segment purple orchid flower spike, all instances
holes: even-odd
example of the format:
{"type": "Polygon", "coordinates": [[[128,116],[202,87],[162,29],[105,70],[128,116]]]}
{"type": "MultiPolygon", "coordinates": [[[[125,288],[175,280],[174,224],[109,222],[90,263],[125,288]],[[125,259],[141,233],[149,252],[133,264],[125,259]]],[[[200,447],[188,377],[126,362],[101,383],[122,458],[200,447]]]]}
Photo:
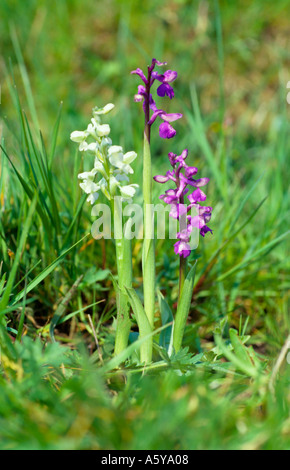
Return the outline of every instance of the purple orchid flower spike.
{"type": "Polygon", "coordinates": [[[183,227],[181,231],[177,233],[177,241],[174,246],[174,252],[183,258],[187,258],[191,252],[190,243],[189,245],[192,230],[195,228],[199,229],[200,235],[204,237],[205,234],[212,231],[206,224],[211,220],[212,208],[208,206],[201,206],[200,203],[206,201],[206,194],[200,188],[209,182],[208,178],[193,179],[199,170],[195,167],[188,166],[185,161],[188,155],[188,150],[184,149],[181,155],[177,155],[172,152],[168,153],[169,161],[174,170],[167,171],[165,175],[156,175],[154,178],[155,181],[163,184],[171,180],[175,183],[176,189],[168,189],[160,198],[166,203],[171,205],[170,216],[180,221],[181,217],[186,218],[186,227],[183,227]],[[195,216],[187,215],[192,207],[195,207],[198,215],[195,216]],[[189,187],[193,187],[194,191],[188,195],[189,187]],[[185,203],[185,195],[190,203],[187,206],[185,203]]]}
{"type": "MultiPolygon", "coordinates": [[[[170,139],[176,135],[176,130],[172,127],[171,123],[183,116],[179,113],[167,113],[163,110],[158,108],[151,92],[152,85],[156,79],[161,83],[158,87],[157,94],[162,97],[167,95],[171,100],[175,94],[170,84],[176,79],[178,73],[168,70],[161,74],[154,70],[156,66],[159,67],[166,65],[166,62],[161,62],[153,58],[150,65],[147,68],[147,75],[139,68],[130,72],[139,76],[142,82],[138,87],[137,92],[134,97],[135,102],[143,102],[143,107],[145,118],[143,156],[143,203],[144,235],[142,265],[143,283],[144,309],[149,322],[150,328],[154,331],[156,274],[155,273],[155,253],[154,232],[154,223],[151,217],[150,208],[152,204],[152,165],[150,143],[150,139],[151,127],[157,118],[162,121],[159,127],[159,134],[161,138],[170,139]]],[[[151,361],[152,353],[152,338],[149,338],[144,344],[145,351],[151,351],[148,357],[147,363],[151,361]]],[[[174,178],[173,174],[165,176],[165,182],[170,178],[174,178]]]]}
{"type": "Polygon", "coordinates": [[[161,118],[163,122],[159,125],[159,134],[161,138],[168,139],[172,138],[176,135],[176,131],[170,123],[182,117],[182,114],[178,113],[169,114],[164,112],[162,109],[158,109],[151,93],[151,88],[155,80],[162,82],[157,89],[157,95],[161,97],[168,96],[171,100],[174,96],[174,91],[172,87],[169,83],[172,83],[177,77],[177,72],[170,70],[165,71],[163,75],[154,70],[155,66],[162,66],[166,65],[166,62],[161,62],[156,59],[152,59],[152,63],[148,68],[147,78],[141,68],[138,68],[130,73],[139,75],[144,84],[138,86],[138,90],[134,97],[135,102],[143,102],[143,108],[145,115],[146,124],[148,129],[148,136],[150,136],[150,130],[157,117],[161,118]],[[154,111],[153,112],[150,118],[150,111],[154,111]]]}
{"type": "MultiPolygon", "coordinates": [[[[179,222],[179,230],[176,236],[177,241],[174,245],[174,251],[179,257],[179,285],[178,306],[174,324],[172,328],[172,348],[176,353],[181,349],[183,335],[191,301],[196,267],[196,261],[187,274],[187,259],[191,253],[193,244],[191,238],[194,232],[198,229],[202,237],[212,231],[207,225],[211,218],[212,208],[201,204],[208,198],[201,188],[208,183],[209,178],[202,178],[196,179],[197,168],[187,164],[188,150],[186,149],[179,155],[170,152],[168,156],[171,167],[164,175],[153,176],[155,181],[162,184],[172,181],[175,185],[159,197],[170,206],[170,216],[179,222]],[[188,212],[194,207],[195,211],[188,212]]],[[[178,76],[177,72],[169,69],[162,73],[154,69],[167,64],[156,59],[152,59],[151,65],[147,66],[147,74],[138,68],[130,73],[138,75],[142,81],[133,99],[137,102],[143,102],[143,108],[145,116],[143,163],[144,232],[143,254],[142,261],[144,309],[153,332],[154,327],[155,307],[155,289],[156,285],[155,260],[154,225],[151,212],[147,209],[152,206],[152,165],[150,143],[151,128],[155,121],[159,119],[159,136],[164,139],[171,139],[176,135],[176,131],[172,124],[182,117],[182,113],[167,113],[156,104],[152,94],[152,87],[155,81],[159,82],[157,88],[157,96],[161,98],[167,96],[171,101],[174,97],[174,91],[172,84],[178,76]]],[[[145,349],[152,351],[152,338],[150,344],[144,343],[145,349]]],[[[153,357],[150,353],[149,363],[153,357]]]]}

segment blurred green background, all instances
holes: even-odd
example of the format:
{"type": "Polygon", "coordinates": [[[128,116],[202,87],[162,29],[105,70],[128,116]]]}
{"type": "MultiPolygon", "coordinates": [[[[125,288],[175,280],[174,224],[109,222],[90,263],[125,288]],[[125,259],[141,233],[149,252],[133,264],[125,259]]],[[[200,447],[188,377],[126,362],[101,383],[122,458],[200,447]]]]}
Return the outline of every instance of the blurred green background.
{"type": "MultiPolygon", "coordinates": [[[[157,0],[145,2],[123,1],[64,0],[47,2],[42,0],[22,2],[15,0],[2,0],[1,5],[1,64],[2,106],[6,111],[11,107],[5,84],[5,65],[9,58],[16,64],[15,50],[12,40],[19,43],[29,75],[41,127],[47,129],[51,126],[60,101],[64,101],[63,130],[69,130],[80,124],[80,115],[86,118],[94,105],[110,101],[114,102],[132,116],[136,116],[136,106],[132,104],[132,95],[136,86],[136,78],[129,75],[130,70],[148,65],[153,55],[167,61],[169,67],[179,72],[174,107],[179,109],[190,105],[189,87],[192,82],[197,87],[202,109],[207,116],[208,124],[219,119],[221,99],[227,125],[232,131],[238,123],[239,131],[248,134],[249,144],[253,133],[261,138],[280,125],[277,118],[284,108],[289,65],[289,5],[287,0],[269,1],[239,1],[232,2],[218,1],[163,1],[157,0]]],[[[129,128],[128,142],[132,136],[129,128]]]]}
{"type": "MultiPolygon", "coordinates": [[[[159,99],[158,103],[171,112],[183,112],[184,118],[176,123],[177,138],[166,141],[159,138],[157,126],[152,134],[153,172],[159,174],[168,169],[168,151],[179,153],[185,148],[189,149],[189,162],[199,167],[200,177],[207,176],[211,179],[207,191],[209,204],[214,208],[211,225],[215,234],[201,241],[199,249],[205,263],[230,233],[237,216],[241,224],[266,196],[266,201],[253,220],[220,258],[220,266],[206,286],[220,298],[218,308],[222,317],[228,311],[223,290],[215,279],[287,230],[289,165],[289,106],[286,101],[289,64],[289,31],[288,18],[289,6],[287,1],[197,1],[84,1],[64,0],[48,2],[42,0],[25,2],[6,0],[1,2],[1,108],[3,137],[13,160],[18,153],[21,136],[17,108],[7,76],[14,77],[21,103],[35,134],[41,129],[46,145],[50,145],[55,121],[62,101],[62,115],[52,170],[55,176],[59,208],[63,222],[72,221],[81,193],[77,191],[77,180],[72,184],[73,175],[84,168],[81,159],[75,160],[75,146],[68,138],[74,129],[84,129],[89,121],[92,107],[112,102],[117,106],[110,118],[113,141],[124,145],[125,151],[135,149],[139,156],[134,165],[136,182],[140,183],[141,171],[143,113],[140,105],[132,100],[140,81],[129,72],[137,67],[146,68],[152,57],[167,61],[169,68],[178,71],[174,100],[159,99]]],[[[285,263],[285,244],[263,261],[264,265],[242,273],[242,283],[245,288],[263,290],[265,283],[271,292],[287,287],[283,284],[285,263]],[[274,263],[282,278],[270,274],[274,263]]],[[[80,221],[82,230],[76,236],[91,229],[90,206],[86,204],[80,221]]],[[[94,243],[89,249],[87,266],[96,255],[96,265],[101,256],[100,244],[94,243]]],[[[157,248],[174,258],[171,241],[160,241],[157,248]]],[[[155,202],[164,188],[154,184],[155,202]]],[[[241,280],[231,277],[227,281],[229,289],[241,280]]],[[[159,261],[162,269],[165,260],[160,254],[159,261]]],[[[84,273],[80,264],[78,274],[84,273]]],[[[136,255],[139,263],[137,242],[136,255]]]]}
{"type": "MultiPolygon", "coordinates": [[[[184,0],[113,1],[73,0],[2,0],[0,6],[0,27],[1,139],[17,169],[31,188],[37,186],[30,159],[34,145],[23,145],[24,126],[19,119],[20,109],[25,110],[39,154],[43,153],[38,133],[40,128],[47,148],[54,147],[54,125],[62,102],[60,128],[49,174],[53,191],[39,179],[44,201],[61,227],[56,227],[49,221],[51,236],[48,241],[44,217],[35,216],[17,270],[13,295],[24,289],[26,275],[28,286],[35,286],[28,294],[23,343],[14,345],[1,340],[2,351],[0,409],[0,434],[3,448],[114,448],[118,449],[215,448],[289,448],[289,365],[283,365],[274,395],[262,384],[240,374],[234,375],[216,367],[214,374],[209,365],[214,356],[213,330],[220,327],[228,342],[228,326],[250,336],[247,344],[251,344],[263,363],[268,378],[289,332],[289,249],[285,237],[289,224],[289,109],[286,84],[290,79],[289,0],[188,1],[184,0]],[[125,151],[136,150],[140,159],[134,162],[134,182],[141,182],[142,131],[144,118],[141,106],[133,100],[139,80],[129,72],[138,67],[145,69],[153,57],[168,62],[168,68],[179,72],[174,85],[175,99],[157,101],[170,112],[181,112],[185,117],[176,123],[177,137],[171,141],[160,140],[156,126],[152,134],[153,172],[160,174],[168,169],[168,152],[189,149],[189,163],[198,167],[200,177],[210,177],[206,201],[214,208],[211,224],[214,234],[202,240],[194,256],[199,257],[197,281],[184,341],[191,354],[204,353],[207,366],[183,375],[170,371],[140,380],[139,375],[111,377],[108,383],[86,356],[94,347],[94,340],[83,308],[92,315],[105,360],[111,356],[114,333],[111,318],[116,303],[107,268],[114,270],[114,247],[108,242],[105,256],[104,244],[92,240],[73,250],[40,282],[38,277],[60,254],[91,230],[90,207],[85,204],[74,220],[81,196],[76,175],[83,170],[83,161],[69,137],[72,131],[86,128],[93,107],[112,102],[117,106],[109,119],[114,143],[123,144],[125,151]],[[56,327],[56,337],[75,350],[85,338],[87,348],[73,356],[48,340],[48,325],[64,295],[83,273],[85,277],[65,313],[82,312],[56,327]],[[38,336],[49,345],[43,353],[40,341],[29,340],[38,336]],[[20,99],[18,105],[13,79],[20,99]],[[244,224],[237,235],[229,239],[244,224]]],[[[9,273],[31,201],[2,153],[0,181],[1,209],[0,214],[2,270],[9,273]]],[[[159,286],[174,307],[176,301],[178,266],[171,240],[157,242],[157,270],[159,286]]],[[[135,286],[141,292],[141,246],[137,240],[133,246],[135,286]]],[[[11,310],[8,324],[13,335],[19,326],[19,311],[11,310]]],[[[154,184],[155,202],[164,188],[154,184]]]]}

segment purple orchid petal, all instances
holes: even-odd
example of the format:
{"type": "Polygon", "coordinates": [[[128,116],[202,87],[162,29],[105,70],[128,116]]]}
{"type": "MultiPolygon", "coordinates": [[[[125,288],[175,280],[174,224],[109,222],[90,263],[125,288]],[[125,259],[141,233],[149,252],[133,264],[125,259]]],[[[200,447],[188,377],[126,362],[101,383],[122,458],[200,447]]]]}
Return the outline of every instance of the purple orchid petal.
{"type": "Polygon", "coordinates": [[[206,185],[209,181],[209,178],[203,178],[196,180],[190,177],[188,178],[182,174],[180,174],[180,178],[188,184],[195,187],[198,187],[206,185]]]}
{"type": "Polygon", "coordinates": [[[169,152],[168,157],[171,165],[174,166],[175,166],[176,163],[175,158],[178,156],[172,152],[169,152]]]}
{"type": "Polygon", "coordinates": [[[167,62],[163,62],[156,60],[158,59],[153,58],[152,61],[151,66],[155,67],[153,66],[156,66],[154,65],[161,66],[167,65],[167,62]]]}
{"type": "Polygon", "coordinates": [[[184,191],[186,187],[186,183],[182,180],[181,179],[177,193],[178,197],[180,197],[183,193],[184,195],[184,191]]]}
{"type": "Polygon", "coordinates": [[[156,103],[155,102],[152,96],[152,94],[150,94],[149,97],[149,106],[152,111],[156,111],[157,109],[156,103]]]}
{"type": "Polygon", "coordinates": [[[164,113],[163,110],[160,110],[156,109],[152,115],[149,121],[148,122],[149,125],[152,125],[155,120],[156,120],[157,116],[162,115],[164,113]]]}
{"type": "Polygon", "coordinates": [[[167,204],[176,204],[178,201],[178,199],[171,197],[169,197],[165,195],[160,195],[159,198],[165,202],[167,204]]]}
{"type": "Polygon", "coordinates": [[[193,178],[188,178],[181,173],[180,176],[180,180],[184,181],[187,184],[185,185],[195,186],[195,180],[191,179],[193,178]]]}
{"type": "Polygon", "coordinates": [[[162,83],[163,83],[164,77],[164,75],[159,73],[160,72],[154,71],[153,71],[151,75],[151,86],[155,80],[157,80],[161,82],[162,83]]]}
{"type": "Polygon", "coordinates": [[[186,228],[188,229],[182,230],[183,231],[177,233],[176,237],[183,241],[188,242],[190,239],[191,234],[192,230],[192,226],[190,225],[186,228]]]}
{"type": "Polygon", "coordinates": [[[198,187],[205,186],[203,185],[209,184],[207,183],[211,180],[208,178],[199,178],[201,179],[193,180],[194,183],[193,186],[198,187]]]}
{"type": "Polygon", "coordinates": [[[178,209],[177,204],[173,204],[172,203],[171,208],[169,215],[175,219],[178,219],[179,217],[179,213],[178,209]]]}
{"type": "Polygon", "coordinates": [[[168,189],[165,193],[169,196],[173,196],[176,197],[177,189],[173,189],[172,188],[168,189]]]}
{"type": "Polygon", "coordinates": [[[131,74],[135,74],[139,75],[143,82],[147,85],[148,81],[145,75],[144,76],[144,72],[139,68],[138,68],[135,70],[131,71],[131,74]]]}
{"type": "Polygon", "coordinates": [[[192,227],[194,227],[200,229],[204,226],[205,226],[205,222],[203,218],[204,217],[197,216],[193,216],[195,217],[191,217],[191,223],[192,227]]]}
{"type": "Polygon", "coordinates": [[[212,214],[210,213],[204,213],[202,216],[206,224],[207,223],[210,221],[211,217],[212,214]]]}
{"type": "Polygon", "coordinates": [[[163,199],[165,203],[170,204],[177,204],[179,201],[179,199],[176,194],[177,193],[177,189],[170,189],[166,191],[165,194],[160,196],[160,199],[163,199]]]}
{"type": "Polygon", "coordinates": [[[177,254],[182,257],[185,258],[189,256],[191,252],[191,249],[189,244],[183,241],[178,241],[178,242],[174,244],[174,250],[175,254],[177,254]]]}
{"type": "Polygon", "coordinates": [[[157,95],[161,97],[168,96],[171,100],[174,96],[174,91],[172,87],[168,84],[166,83],[162,83],[157,89],[157,95]]]}
{"type": "Polygon", "coordinates": [[[146,89],[143,85],[139,85],[137,94],[134,95],[134,100],[135,102],[139,102],[143,101],[143,100],[147,94],[146,89]]]}
{"type": "MultiPolygon", "coordinates": [[[[191,217],[190,216],[188,217],[190,225],[192,225],[192,227],[195,227],[201,229],[210,221],[211,217],[211,213],[207,213],[205,212],[197,216],[191,217]]],[[[200,211],[201,207],[200,209],[199,207],[199,213],[200,211]]]]}
{"type": "Polygon", "coordinates": [[[176,79],[178,75],[176,71],[168,70],[166,71],[165,71],[163,75],[164,79],[163,78],[163,83],[168,83],[172,82],[176,79]]]}
{"type": "Polygon", "coordinates": [[[181,216],[186,214],[187,212],[187,208],[185,204],[173,204],[172,203],[171,208],[169,215],[174,218],[177,219],[179,219],[181,216]]]}
{"type": "Polygon", "coordinates": [[[139,94],[135,94],[134,97],[134,102],[142,102],[144,98],[144,96],[139,94]]]}
{"type": "Polygon", "coordinates": [[[163,84],[170,83],[174,81],[177,77],[178,75],[176,71],[168,70],[163,73],[164,74],[160,74],[157,72],[153,72],[151,76],[154,80],[156,79],[162,83],[163,84]]]}
{"type": "Polygon", "coordinates": [[[161,117],[162,119],[167,122],[173,122],[181,118],[182,118],[183,115],[180,113],[169,113],[171,114],[164,113],[162,110],[161,117]]]}
{"type": "Polygon", "coordinates": [[[166,172],[166,176],[167,176],[173,181],[176,183],[176,179],[174,170],[170,171],[168,171],[166,172]]]}
{"type": "Polygon", "coordinates": [[[146,95],[147,94],[145,86],[141,85],[138,85],[138,94],[146,95]]]}
{"type": "Polygon", "coordinates": [[[189,178],[195,175],[198,171],[197,167],[193,167],[185,166],[185,175],[188,179],[189,178]]]}
{"type": "Polygon", "coordinates": [[[200,231],[200,235],[204,237],[207,232],[209,232],[213,233],[213,232],[208,226],[204,225],[201,229],[200,231]]]}
{"type": "Polygon", "coordinates": [[[188,200],[192,203],[195,203],[200,201],[204,201],[206,200],[206,196],[204,192],[199,189],[196,189],[193,193],[188,196],[188,200]]]}
{"type": "MultiPolygon", "coordinates": [[[[179,174],[182,169],[183,168],[187,168],[187,166],[184,161],[187,156],[188,151],[186,150],[184,150],[181,155],[177,156],[176,154],[172,154],[175,156],[174,159],[174,164],[170,163],[173,165],[171,166],[175,166],[178,162],[179,163],[179,167],[176,170],[176,172],[179,176],[179,174]]],[[[171,160],[169,161],[171,162],[171,160]]],[[[170,157],[169,158],[170,160],[170,157]]]]}
{"type": "Polygon", "coordinates": [[[181,154],[180,157],[183,161],[184,160],[187,158],[188,154],[188,149],[184,149],[181,154]]]}
{"type": "Polygon", "coordinates": [[[161,199],[167,204],[177,204],[178,202],[178,198],[173,197],[164,195],[161,195],[160,198],[161,199]]]}
{"type": "Polygon", "coordinates": [[[200,206],[199,209],[199,215],[201,215],[205,213],[210,214],[212,213],[212,207],[208,206],[200,206]]]}
{"type": "Polygon", "coordinates": [[[159,183],[163,183],[162,184],[168,181],[170,179],[168,178],[170,177],[161,175],[157,175],[153,177],[154,180],[159,183]]]}
{"type": "Polygon", "coordinates": [[[167,122],[163,122],[159,127],[159,134],[161,138],[168,139],[173,138],[176,134],[176,130],[167,122]]]}

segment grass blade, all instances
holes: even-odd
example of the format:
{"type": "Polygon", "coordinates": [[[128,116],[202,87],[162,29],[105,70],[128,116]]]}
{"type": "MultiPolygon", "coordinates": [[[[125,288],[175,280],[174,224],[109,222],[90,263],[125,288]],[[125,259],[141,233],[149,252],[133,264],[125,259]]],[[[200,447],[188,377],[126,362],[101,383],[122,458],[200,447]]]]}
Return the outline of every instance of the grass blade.
{"type": "Polygon", "coordinates": [[[280,236],[276,238],[268,243],[263,247],[256,251],[250,256],[238,264],[222,275],[217,278],[216,281],[219,282],[223,280],[242,268],[255,261],[257,257],[265,252],[266,252],[279,243],[287,236],[289,235],[290,231],[290,230],[280,236]]]}
{"type": "MultiPolygon", "coordinates": [[[[23,249],[25,245],[27,237],[34,215],[37,202],[37,198],[38,196],[36,192],[29,208],[29,210],[24,224],[22,230],[20,239],[18,245],[11,271],[8,278],[4,293],[1,299],[0,304],[0,315],[7,306],[8,305],[10,296],[13,286],[17,271],[20,261],[23,249]]],[[[24,297],[25,291],[23,295],[24,297]]]]}
{"type": "MultiPolygon", "coordinates": [[[[58,265],[67,255],[67,254],[84,240],[89,234],[87,234],[76,243],[64,252],[48,266],[38,275],[36,277],[33,281],[28,284],[26,292],[28,293],[33,290],[36,286],[48,276],[58,265]]],[[[22,291],[17,295],[16,295],[13,301],[13,305],[14,304],[23,298],[24,294],[24,291],[22,291]]]]}

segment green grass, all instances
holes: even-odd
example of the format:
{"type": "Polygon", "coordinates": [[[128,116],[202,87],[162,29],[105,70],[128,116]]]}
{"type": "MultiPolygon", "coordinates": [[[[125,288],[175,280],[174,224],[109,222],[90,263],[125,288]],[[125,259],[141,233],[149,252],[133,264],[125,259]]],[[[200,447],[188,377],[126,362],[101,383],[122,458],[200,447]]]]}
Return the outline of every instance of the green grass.
{"type": "MultiPolygon", "coordinates": [[[[286,101],[289,64],[289,29],[286,0],[229,2],[150,1],[139,4],[129,1],[61,0],[57,2],[5,0],[0,4],[1,27],[0,44],[1,48],[0,255],[0,337],[1,355],[0,378],[0,448],[7,449],[290,449],[289,353],[283,348],[289,335],[289,164],[289,106],[286,101]],[[139,364],[134,344],[121,357],[111,360],[115,333],[115,295],[110,273],[116,274],[113,243],[93,240],[90,234],[92,218],[77,183],[77,175],[85,165],[69,139],[70,132],[85,126],[92,107],[114,102],[117,108],[110,118],[113,139],[127,150],[136,149],[140,158],[134,162],[134,183],[142,181],[142,110],[132,99],[138,83],[130,70],[145,67],[152,57],[168,61],[169,68],[178,71],[174,100],[167,105],[171,112],[182,112],[185,117],[176,124],[178,135],[173,141],[161,142],[155,129],[152,133],[153,174],[167,171],[167,152],[189,149],[189,162],[199,168],[200,177],[209,176],[208,201],[214,209],[211,224],[214,234],[201,241],[190,262],[198,258],[193,296],[181,352],[169,359],[164,349],[155,347],[154,363],[144,370],[139,364]],[[97,346],[91,324],[96,330],[97,346]]],[[[156,241],[158,287],[174,311],[178,295],[178,265],[171,240],[156,241]]],[[[141,242],[133,243],[134,287],[141,293],[141,242]]],[[[154,185],[154,199],[157,203],[161,186],[154,185]]],[[[157,305],[156,328],[162,326],[157,305]]],[[[167,329],[158,331],[166,343],[167,329]]],[[[160,295],[160,310],[165,308],[160,295]]]]}

